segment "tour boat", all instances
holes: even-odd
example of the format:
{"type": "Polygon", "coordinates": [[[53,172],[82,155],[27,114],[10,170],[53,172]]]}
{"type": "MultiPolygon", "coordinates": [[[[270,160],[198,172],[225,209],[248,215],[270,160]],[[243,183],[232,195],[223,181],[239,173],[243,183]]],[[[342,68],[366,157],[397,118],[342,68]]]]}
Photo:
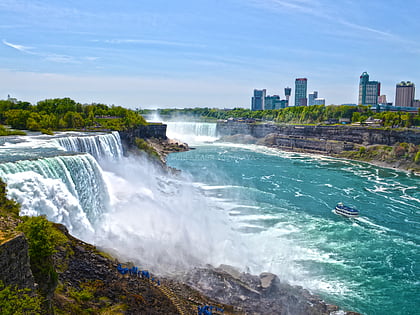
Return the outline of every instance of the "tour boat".
{"type": "Polygon", "coordinates": [[[334,210],[335,213],[339,215],[342,215],[348,217],[356,217],[359,215],[359,211],[357,209],[346,206],[341,202],[337,204],[334,210]]]}

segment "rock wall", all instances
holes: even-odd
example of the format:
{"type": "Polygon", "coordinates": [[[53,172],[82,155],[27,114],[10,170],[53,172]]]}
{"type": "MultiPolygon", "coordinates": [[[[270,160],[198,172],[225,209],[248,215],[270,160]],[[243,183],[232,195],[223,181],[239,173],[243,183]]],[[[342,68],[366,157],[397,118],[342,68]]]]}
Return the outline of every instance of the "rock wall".
{"type": "Polygon", "coordinates": [[[354,149],[354,145],[355,144],[341,141],[332,141],[323,139],[321,140],[318,139],[288,136],[281,135],[277,134],[270,134],[256,143],[267,146],[272,147],[276,147],[288,150],[294,151],[315,152],[319,152],[331,154],[337,154],[343,151],[348,151],[354,149]]]}
{"type": "Polygon", "coordinates": [[[11,285],[16,285],[20,288],[25,288],[34,289],[34,280],[32,272],[30,268],[30,261],[28,251],[28,244],[24,234],[20,234],[0,245],[0,279],[6,286],[11,285]]]}
{"type": "Polygon", "coordinates": [[[233,122],[219,122],[217,125],[217,131],[220,136],[229,136],[237,134],[243,134],[250,135],[257,138],[263,138],[270,134],[276,134],[298,138],[316,138],[322,140],[329,140],[356,143],[356,144],[371,145],[375,144],[392,146],[398,142],[403,142],[412,143],[416,145],[420,144],[420,130],[408,130],[386,129],[381,129],[352,126],[309,126],[262,124],[252,124],[233,122]]]}
{"type": "Polygon", "coordinates": [[[149,125],[141,125],[131,129],[124,131],[120,131],[119,134],[122,142],[123,148],[125,153],[129,151],[129,149],[133,147],[135,142],[135,138],[139,138],[146,139],[153,138],[166,140],[167,138],[166,134],[167,124],[151,124],[149,125]]]}

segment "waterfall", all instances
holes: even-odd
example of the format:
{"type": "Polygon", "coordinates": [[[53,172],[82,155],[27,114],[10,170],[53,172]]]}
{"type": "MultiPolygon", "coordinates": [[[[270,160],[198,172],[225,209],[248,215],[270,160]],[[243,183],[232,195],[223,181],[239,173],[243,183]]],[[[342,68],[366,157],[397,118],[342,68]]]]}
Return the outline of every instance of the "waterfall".
{"type": "Polygon", "coordinates": [[[113,132],[108,134],[93,135],[89,135],[89,136],[78,133],[74,135],[67,133],[65,137],[60,137],[55,139],[59,145],[67,151],[78,152],[85,152],[90,154],[96,158],[97,160],[102,159],[120,159],[123,154],[122,147],[119,134],[118,132],[113,132]]]}
{"type": "MultiPolygon", "coordinates": [[[[108,134],[87,135],[80,133],[65,133],[54,137],[38,136],[15,138],[0,144],[0,177],[7,183],[9,196],[21,204],[21,214],[30,216],[44,214],[49,220],[64,224],[72,234],[81,239],[106,249],[122,259],[140,263],[151,270],[162,273],[174,272],[209,263],[216,265],[225,262],[236,261],[236,250],[241,246],[232,241],[234,237],[230,228],[228,214],[204,196],[201,192],[189,179],[178,174],[169,174],[143,157],[123,157],[118,133],[108,134]]],[[[195,123],[194,126],[184,123],[175,125],[185,132],[190,128],[194,128],[196,135],[215,136],[215,124],[195,123]]]]}
{"type": "Polygon", "coordinates": [[[0,163],[0,175],[7,183],[9,196],[21,203],[21,215],[37,215],[44,214],[52,221],[65,224],[69,230],[79,236],[85,235],[88,231],[92,232],[94,224],[109,207],[109,194],[99,166],[95,159],[87,154],[70,155],[42,158],[35,160],[24,160],[13,162],[0,163]]]}
{"type": "Polygon", "coordinates": [[[165,122],[167,125],[167,134],[168,138],[180,140],[191,144],[207,142],[213,142],[218,139],[216,128],[217,124],[216,123],[196,122],[173,122],[165,122]]]}

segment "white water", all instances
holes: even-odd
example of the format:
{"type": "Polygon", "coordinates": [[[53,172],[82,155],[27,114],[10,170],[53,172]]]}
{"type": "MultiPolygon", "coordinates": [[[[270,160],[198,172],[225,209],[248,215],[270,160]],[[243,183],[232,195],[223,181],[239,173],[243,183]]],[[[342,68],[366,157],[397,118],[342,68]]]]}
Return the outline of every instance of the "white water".
{"type": "Polygon", "coordinates": [[[73,235],[117,254],[121,259],[134,261],[158,273],[177,272],[197,265],[226,263],[237,265],[241,263],[241,251],[244,247],[233,235],[228,223],[228,214],[223,211],[186,178],[165,173],[144,159],[122,157],[121,141],[115,134],[88,136],[69,133],[50,138],[38,137],[20,139],[17,143],[4,143],[0,155],[0,176],[8,183],[8,195],[22,204],[22,215],[36,215],[45,214],[52,221],[66,225],[73,235]],[[31,151],[34,146],[40,148],[38,159],[32,154],[29,161],[19,151],[31,151]],[[99,163],[89,154],[62,155],[63,151],[88,152],[96,156],[99,163]],[[15,158],[8,161],[7,153],[15,152],[15,158]]]}
{"type": "Polygon", "coordinates": [[[216,123],[196,122],[170,122],[164,122],[167,126],[167,134],[168,138],[182,141],[188,143],[189,145],[193,145],[201,143],[212,142],[217,141],[218,137],[216,130],[216,123]]]}

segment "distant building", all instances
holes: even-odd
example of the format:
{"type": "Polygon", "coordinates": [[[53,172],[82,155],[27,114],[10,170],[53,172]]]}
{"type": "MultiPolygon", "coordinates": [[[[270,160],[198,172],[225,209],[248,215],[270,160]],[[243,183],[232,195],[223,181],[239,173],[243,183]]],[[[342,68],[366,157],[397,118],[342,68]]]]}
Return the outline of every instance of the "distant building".
{"type": "Polygon", "coordinates": [[[254,90],[254,94],[252,98],[251,110],[264,110],[265,108],[266,90],[266,89],[259,90],[255,89],[254,90]]]}
{"type": "Polygon", "coordinates": [[[295,81],[295,106],[307,106],[307,78],[297,78],[295,81]]]}
{"type": "Polygon", "coordinates": [[[413,107],[420,108],[420,100],[414,100],[413,103],[413,107]]]}
{"type": "Polygon", "coordinates": [[[369,81],[369,76],[367,72],[363,72],[361,76],[360,75],[359,92],[359,99],[358,104],[361,105],[377,105],[378,103],[378,97],[380,94],[380,89],[381,85],[380,82],[376,81],[369,81]]]}
{"type": "Polygon", "coordinates": [[[265,99],[265,108],[266,110],[275,109],[282,109],[287,107],[288,105],[288,101],[284,99],[283,100],[277,95],[269,96],[268,94],[265,99]]]}
{"type": "Polygon", "coordinates": [[[19,103],[17,102],[19,101],[15,98],[12,98],[9,93],[8,96],[7,100],[15,104],[19,103]]]}
{"type": "Polygon", "coordinates": [[[278,107],[279,106],[278,104],[280,101],[280,97],[278,95],[275,95],[271,96],[266,96],[265,101],[265,107],[264,109],[268,110],[277,109],[276,106],[278,107]]]}
{"type": "MultiPolygon", "coordinates": [[[[379,104],[376,105],[371,107],[372,110],[378,112],[390,111],[393,112],[403,112],[416,113],[418,112],[418,108],[416,107],[411,106],[409,107],[404,107],[388,105],[389,103],[387,105],[379,104]]],[[[419,102],[419,106],[420,108],[420,101],[417,102],[419,102]]]]}
{"type": "Polygon", "coordinates": [[[406,82],[402,81],[396,85],[396,87],[395,106],[409,107],[413,107],[414,105],[415,89],[415,84],[409,81],[406,82]]]}
{"type": "Polygon", "coordinates": [[[314,92],[309,94],[308,101],[308,105],[310,106],[315,105],[315,99],[318,98],[318,93],[319,92],[315,91],[314,92]]]}
{"type": "Polygon", "coordinates": [[[312,105],[324,105],[325,107],[325,98],[315,98],[314,100],[314,104],[312,105]]]}
{"type": "Polygon", "coordinates": [[[283,90],[285,91],[285,95],[287,103],[287,105],[285,106],[289,106],[289,101],[291,94],[291,90],[293,90],[289,87],[287,87],[283,90]]]}
{"type": "Polygon", "coordinates": [[[380,95],[378,98],[378,104],[387,104],[387,100],[386,95],[380,95]]]}

